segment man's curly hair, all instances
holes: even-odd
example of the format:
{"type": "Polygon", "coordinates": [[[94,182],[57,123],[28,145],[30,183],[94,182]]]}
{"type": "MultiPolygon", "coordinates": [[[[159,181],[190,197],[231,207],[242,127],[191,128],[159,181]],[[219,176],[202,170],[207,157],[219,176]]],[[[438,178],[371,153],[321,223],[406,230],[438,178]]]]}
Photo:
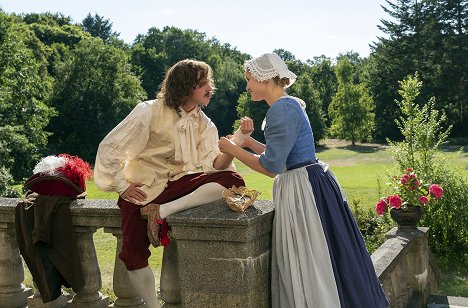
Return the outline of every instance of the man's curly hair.
{"type": "Polygon", "coordinates": [[[178,62],[169,69],[161,85],[160,90],[156,97],[159,99],[164,99],[166,105],[174,109],[179,113],[182,105],[187,102],[189,96],[192,94],[193,90],[207,82],[212,86],[214,92],[215,89],[213,78],[213,73],[211,67],[206,63],[201,61],[186,59],[178,62]]]}

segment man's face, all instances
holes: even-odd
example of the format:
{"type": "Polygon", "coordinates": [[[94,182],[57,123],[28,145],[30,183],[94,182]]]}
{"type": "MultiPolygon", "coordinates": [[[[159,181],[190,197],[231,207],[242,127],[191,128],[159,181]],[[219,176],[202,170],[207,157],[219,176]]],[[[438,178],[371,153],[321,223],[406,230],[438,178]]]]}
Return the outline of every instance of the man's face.
{"type": "Polygon", "coordinates": [[[207,79],[203,79],[195,88],[191,94],[188,99],[188,101],[190,104],[206,106],[208,105],[211,98],[213,94],[213,88],[210,83],[207,79]]]}

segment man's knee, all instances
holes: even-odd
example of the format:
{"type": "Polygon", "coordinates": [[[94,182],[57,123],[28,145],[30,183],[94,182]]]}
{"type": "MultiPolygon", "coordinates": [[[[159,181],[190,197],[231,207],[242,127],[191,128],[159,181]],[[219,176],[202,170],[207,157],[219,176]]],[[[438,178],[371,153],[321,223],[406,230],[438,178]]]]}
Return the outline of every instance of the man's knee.
{"type": "Polygon", "coordinates": [[[219,184],[227,188],[231,188],[233,186],[239,187],[241,186],[245,186],[245,183],[241,175],[236,172],[235,172],[227,171],[229,172],[224,172],[216,173],[219,177],[217,181],[219,184]]]}

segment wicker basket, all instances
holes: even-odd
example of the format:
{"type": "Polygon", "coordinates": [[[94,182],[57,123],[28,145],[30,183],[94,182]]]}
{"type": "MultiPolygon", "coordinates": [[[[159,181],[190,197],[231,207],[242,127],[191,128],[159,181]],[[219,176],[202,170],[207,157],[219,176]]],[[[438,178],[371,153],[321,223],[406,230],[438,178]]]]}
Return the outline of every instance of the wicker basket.
{"type": "Polygon", "coordinates": [[[239,187],[232,186],[230,189],[223,191],[223,197],[231,210],[238,212],[244,212],[248,207],[252,205],[255,200],[259,194],[261,193],[255,190],[250,190],[243,186],[239,187]]]}

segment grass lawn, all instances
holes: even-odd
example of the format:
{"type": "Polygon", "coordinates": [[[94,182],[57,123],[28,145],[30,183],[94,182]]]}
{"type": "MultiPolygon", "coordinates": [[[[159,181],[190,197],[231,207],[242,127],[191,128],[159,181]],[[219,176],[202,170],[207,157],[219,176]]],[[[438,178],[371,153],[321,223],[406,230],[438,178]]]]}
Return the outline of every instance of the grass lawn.
{"type": "MultiPolygon", "coordinates": [[[[372,209],[379,198],[377,190],[377,177],[385,178],[386,170],[393,166],[393,161],[386,146],[371,144],[359,144],[352,146],[347,142],[332,140],[327,140],[324,145],[317,148],[317,157],[328,164],[340,183],[351,205],[353,199],[359,199],[361,206],[372,209]]],[[[108,294],[113,301],[112,284],[112,279],[115,256],[116,240],[111,234],[104,233],[101,228],[94,234],[94,239],[103,282],[103,292],[108,294]]],[[[247,187],[261,192],[260,199],[272,200],[272,191],[273,179],[253,171],[239,161],[235,161],[239,173],[244,177],[247,187]]],[[[443,274],[443,280],[441,284],[441,294],[463,296],[468,297],[468,277],[443,274]]],[[[117,193],[103,192],[96,187],[93,182],[87,182],[88,199],[117,199],[117,193]]],[[[162,248],[151,248],[152,254],[150,265],[156,276],[158,285],[162,258],[162,248]]],[[[468,166],[468,152],[463,152],[459,158],[464,165],[468,166]]],[[[26,272],[25,285],[32,286],[30,273],[26,272]]],[[[453,151],[452,148],[446,151],[453,151]]]]}

